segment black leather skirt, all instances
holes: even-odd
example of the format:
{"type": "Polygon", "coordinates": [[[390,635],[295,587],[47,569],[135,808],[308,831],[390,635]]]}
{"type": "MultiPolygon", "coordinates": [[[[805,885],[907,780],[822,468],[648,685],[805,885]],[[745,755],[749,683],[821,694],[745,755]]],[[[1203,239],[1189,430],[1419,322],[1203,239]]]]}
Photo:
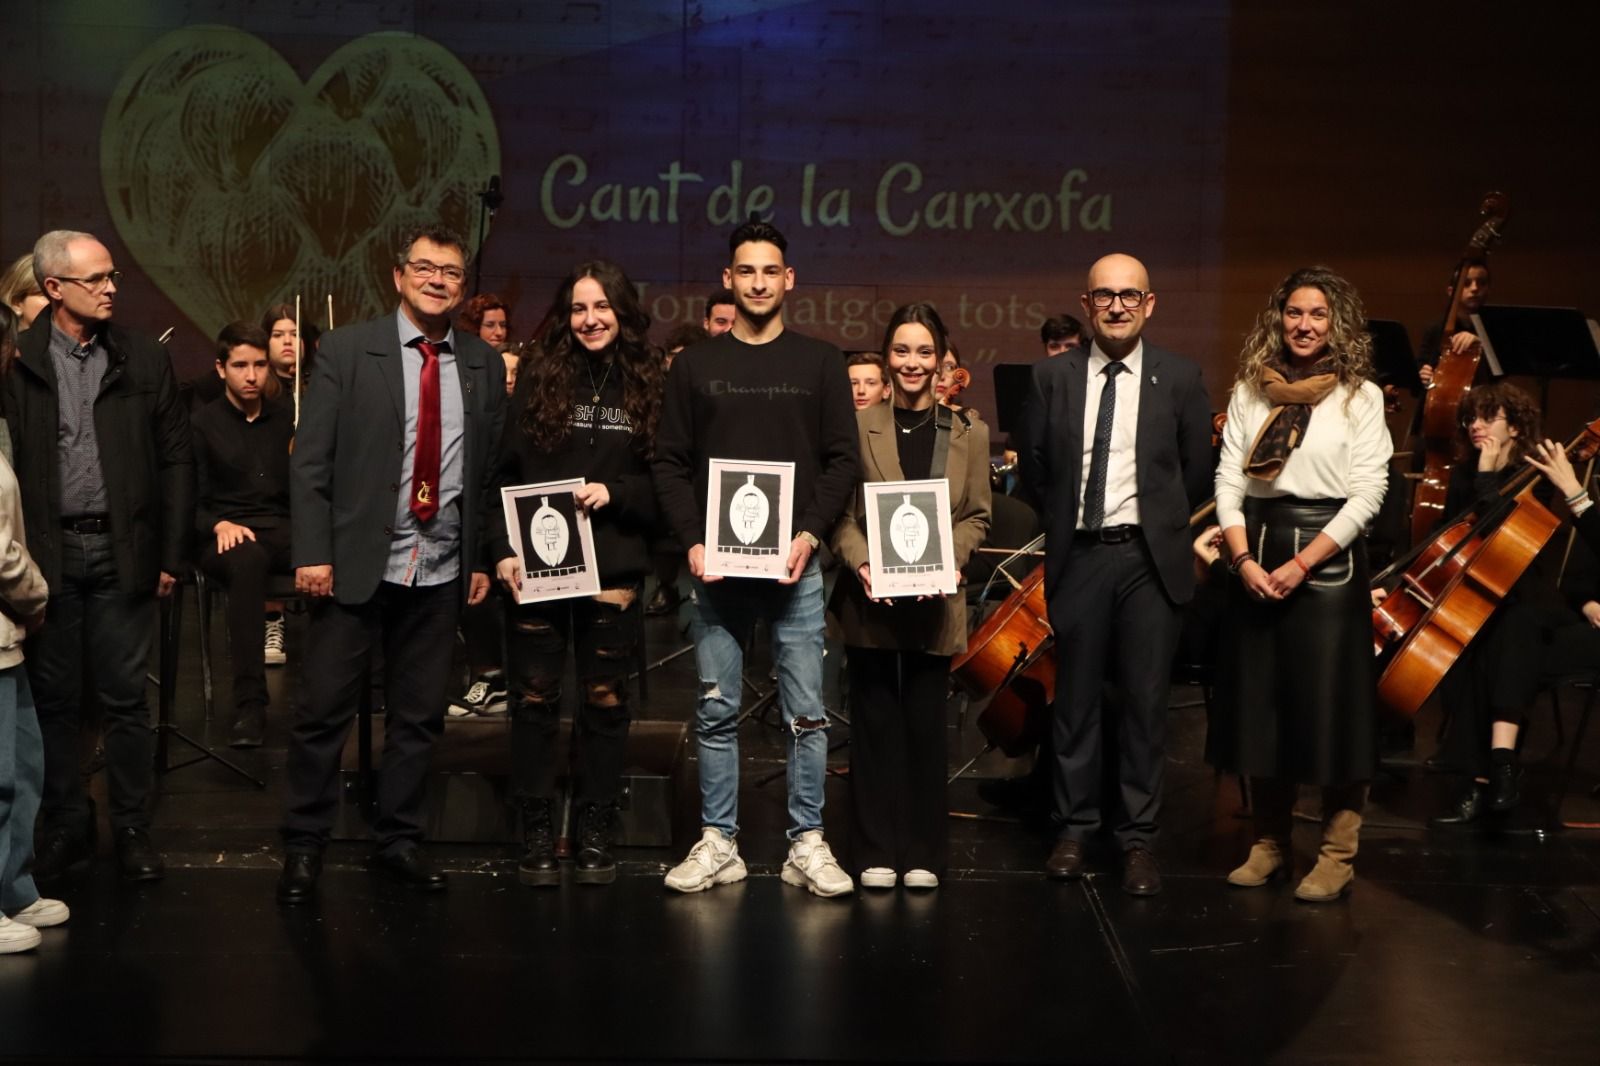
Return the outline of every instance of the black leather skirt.
{"type": "MultiPolygon", "coordinates": [[[[1225,771],[1319,785],[1346,784],[1370,779],[1376,769],[1376,670],[1372,647],[1369,571],[1364,541],[1360,539],[1319,566],[1284,600],[1262,602],[1246,594],[1241,579],[1229,575],[1219,646],[1213,717],[1207,739],[1207,760],[1225,771]]],[[[1285,497],[1245,501],[1247,540],[1259,563],[1271,573],[1310,543],[1343,506],[1343,500],[1307,500],[1285,497]]]]}

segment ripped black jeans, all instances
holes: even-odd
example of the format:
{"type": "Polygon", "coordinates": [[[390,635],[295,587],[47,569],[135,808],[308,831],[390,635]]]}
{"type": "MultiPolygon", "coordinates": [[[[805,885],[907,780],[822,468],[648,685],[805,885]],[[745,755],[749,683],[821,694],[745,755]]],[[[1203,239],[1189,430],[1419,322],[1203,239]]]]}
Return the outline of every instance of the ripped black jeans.
{"type": "Polygon", "coordinates": [[[602,598],[581,598],[510,607],[507,612],[506,670],[510,699],[514,791],[518,801],[554,798],[564,677],[568,646],[574,649],[579,697],[576,709],[576,798],[579,802],[612,803],[618,799],[630,716],[627,701],[628,674],[635,664],[639,639],[639,613],[632,608],[642,589],[635,587],[603,591],[602,598]]]}

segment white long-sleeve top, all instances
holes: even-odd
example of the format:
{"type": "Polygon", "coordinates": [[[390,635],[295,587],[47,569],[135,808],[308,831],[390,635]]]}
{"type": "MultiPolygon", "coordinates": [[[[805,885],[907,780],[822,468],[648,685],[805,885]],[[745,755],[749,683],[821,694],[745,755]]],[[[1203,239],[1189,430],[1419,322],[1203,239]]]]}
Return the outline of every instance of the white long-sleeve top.
{"type": "Polygon", "coordinates": [[[1345,408],[1350,389],[1340,384],[1312,409],[1303,441],[1293,450],[1278,477],[1270,482],[1246,476],[1244,466],[1248,451],[1273,407],[1258,388],[1236,385],[1229,400],[1220,461],[1215,478],[1216,514],[1223,529],[1244,525],[1243,502],[1247,496],[1264,497],[1292,496],[1307,499],[1345,499],[1346,503],[1322,531],[1346,549],[1378,512],[1387,488],[1387,468],[1394,449],[1385,420],[1382,392],[1376,384],[1365,381],[1345,408]]]}

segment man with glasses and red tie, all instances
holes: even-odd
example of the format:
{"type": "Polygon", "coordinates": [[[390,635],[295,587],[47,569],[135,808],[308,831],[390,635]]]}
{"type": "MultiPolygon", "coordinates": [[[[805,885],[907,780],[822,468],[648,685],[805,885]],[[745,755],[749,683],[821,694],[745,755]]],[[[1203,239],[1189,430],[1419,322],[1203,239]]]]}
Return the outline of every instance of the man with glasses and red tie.
{"type": "Polygon", "coordinates": [[[1034,364],[1022,460],[1024,476],[1041,505],[1047,528],[1046,597],[1059,662],[1053,716],[1055,846],[1045,866],[1052,879],[1071,880],[1082,876],[1086,841],[1102,829],[1102,685],[1110,679],[1121,699],[1115,722],[1119,802],[1110,825],[1124,858],[1122,888],[1131,895],[1150,896],[1161,890],[1160,874],[1152,849],[1158,829],[1170,671],[1180,629],[1180,607],[1192,598],[1194,583],[1188,520],[1192,507],[1209,496],[1212,475],[1210,403],[1197,365],[1140,339],[1157,302],[1142,262],[1116,253],[1094,263],[1081,304],[1089,316],[1090,345],[1034,364]]]}
{"type": "Polygon", "coordinates": [[[36,844],[34,876],[45,883],[92,857],[94,819],[80,768],[79,743],[86,675],[104,717],[103,742],[114,847],[123,876],[140,882],[160,879],[165,867],[148,834],[154,751],[145,686],[156,600],[172,593],[193,525],[194,479],[190,431],[167,352],[159,343],[113,323],[121,275],[108,248],[88,233],[60,230],[41,236],[34,248],[34,274],[50,306],[18,341],[18,358],[4,381],[6,415],[13,437],[28,548],[50,589],[49,620],[32,640],[25,656],[44,743],[43,830],[36,844]]]}
{"type": "Polygon", "coordinates": [[[452,317],[462,300],[467,260],[466,243],[449,229],[433,226],[413,231],[402,244],[392,276],[401,302],[396,313],[331,332],[323,338],[302,410],[291,467],[291,524],[297,590],[314,600],[305,669],[307,695],[292,730],[287,764],[288,804],[282,831],[286,857],[277,892],[280,903],[303,903],[312,898],[338,803],[337,774],[369,657],[375,645],[383,648],[385,704],[383,755],[378,774],[373,870],[419,890],[443,890],[447,880],[421,850],[422,806],[433,741],[443,729],[457,621],[462,607],[482,601],[489,589],[488,569],[481,556],[483,503],[504,414],[504,372],[500,357],[478,338],[452,329],[452,317]]]}

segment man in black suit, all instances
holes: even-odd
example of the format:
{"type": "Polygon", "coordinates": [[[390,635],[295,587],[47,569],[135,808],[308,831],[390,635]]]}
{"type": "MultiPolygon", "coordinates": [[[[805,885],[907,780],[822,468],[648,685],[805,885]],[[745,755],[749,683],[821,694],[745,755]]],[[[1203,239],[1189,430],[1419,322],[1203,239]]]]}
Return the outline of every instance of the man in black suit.
{"type": "Polygon", "coordinates": [[[432,745],[443,728],[456,626],[462,605],[481,602],[489,588],[488,569],[480,554],[484,501],[505,414],[504,368],[498,355],[476,337],[452,330],[451,316],[461,301],[466,272],[466,245],[442,226],[416,230],[404,241],[392,276],[401,301],[397,312],[325,335],[303,403],[291,468],[292,551],[298,591],[315,598],[306,663],[307,695],[291,734],[287,766],[289,803],[282,831],[286,855],[277,898],[287,904],[311,898],[335,814],[338,768],[370,652],[381,641],[385,670],[384,750],[378,780],[373,869],[424,891],[443,889],[447,881],[421,851],[421,810],[432,745]]]}
{"type": "Polygon", "coordinates": [[[43,832],[35,856],[34,876],[47,881],[92,856],[93,819],[79,764],[79,740],[86,673],[104,717],[103,739],[112,833],[121,873],[128,880],[151,881],[163,877],[164,863],[148,837],[155,751],[144,687],[157,598],[171,595],[185,556],[193,521],[194,475],[189,426],[166,349],[112,321],[121,279],[109,249],[88,233],[52,230],[34,245],[34,275],[51,306],[18,341],[18,358],[3,384],[29,549],[50,588],[49,622],[31,639],[26,660],[44,742],[43,832]]]}
{"type": "Polygon", "coordinates": [[[1118,735],[1120,806],[1114,832],[1125,857],[1123,889],[1133,895],[1153,895],[1160,890],[1160,873],[1151,851],[1159,815],[1170,670],[1180,630],[1180,607],[1192,598],[1194,582],[1188,521],[1192,506],[1208,496],[1211,482],[1210,405],[1197,365],[1141,341],[1142,330],[1157,304],[1144,265],[1128,255],[1108,255],[1093,264],[1082,303],[1090,321],[1092,345],[1035,364],[1028,408],[1024,474],[1042,507],[1047,528],[1046,595],[1059,663],[1052,727],[1056,764],[1054,816],[1060,836],[1045,868],[1051,878],[1069,880],[1082,875],[1084,841],[1101,826],[1102,684],[1109,677],[1121,692],[1118,735]]]}

